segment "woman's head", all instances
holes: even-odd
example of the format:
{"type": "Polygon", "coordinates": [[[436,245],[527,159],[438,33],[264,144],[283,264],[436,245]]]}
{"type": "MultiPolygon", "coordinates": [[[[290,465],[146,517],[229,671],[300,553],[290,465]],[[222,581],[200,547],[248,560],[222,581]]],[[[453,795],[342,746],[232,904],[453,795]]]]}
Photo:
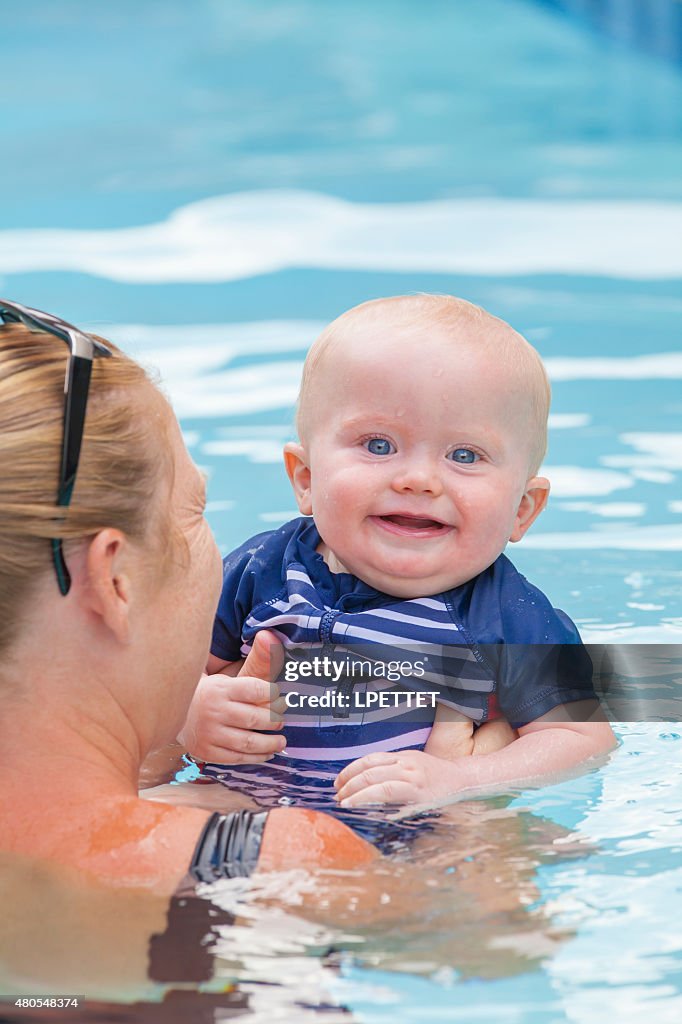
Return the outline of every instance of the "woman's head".
{"type": "Polygon", "coordinates": [[[0,599],[0,658],[9,647],[34,590],[49,573],[55,577],[50,540],[63,539],[67,564],[74,542],[92,536],[105,527],[117,528],[133,541],[155,543],[155,556],[149,563],[162,566],[172,519],[168,498],[172,483],[173,463],[169,448],[167,404],[145,370],[109,343],[112,358],[94,359],[78,473],[70,506],[66,510],[57,507],[64,414],[64,382],[69,350],[62,340],[47,333],[33,331],[20,323],[0,324],[0,599]]]}

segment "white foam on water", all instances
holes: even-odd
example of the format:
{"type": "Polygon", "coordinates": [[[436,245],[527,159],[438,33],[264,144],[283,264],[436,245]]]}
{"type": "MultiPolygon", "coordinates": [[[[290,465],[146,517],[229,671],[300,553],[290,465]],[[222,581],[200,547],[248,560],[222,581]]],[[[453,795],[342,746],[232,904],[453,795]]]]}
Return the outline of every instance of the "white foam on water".
{"type": "MultiPolygon", "coordinates": [[[[642,480],[651,483],[658,483],[665,484],[675,481],[675,475],[667,470],[653,469],[638,467],[634,466],[631,470],[631,474],[634,479],[642,480]]],[[[609,457],[604,457],[601,461],[605,464],[610,464],[609,457]]],[[[641,461],[646,461],[643,456],[641,461]]]]}
{"type": "Polygon", "coordinates": [[[188,376],[182,373],[167,374],[161,366],[164,387],[168,394],[179,418],[218,418],[222,419],[265,411],[290,409],[292,416],[299,389],[303,361],[277,362],[256,364],[231,370],[216,371],[188,376]]]}
{"type": "Polygon", "coordinates": [[[298,509],[293,509],[279,512],[274,511],[259,513],[258,517],[261,521],[269,523],[285,523],[301,515],[298,509]]]}
{"type": "Polygon", "coordinates": [[[674,379],[682,378],[682,352],[666,352],[625,357],[552,357],[544,359],[544,363],[551,380],[558,382],[591,379],[617,380],[674,379]]]}
{"type": "Polygon", "coordinates": [[[188,449],[195,447],[198,443],[200,439],[200,434],[198,431],[190,430],[182,430],[182,436],[185,444],[188,449]]]}
{"type": "Polygon", "coordinates": [[[682,203],[647,201],[579,201],[490,198],[450,199],[411,203],[356,203],[308,191],[262,190],[213,197],[178,208],[164,221],[150,225],[108,230],[22,229],[0,231],[0,274],[72,270],[128,283],[227,281],[294,268],[478,274],[482,275],[561,274],[598,275],[629,279],[677,278],[682,275],[682,203]]]}
{"type": "Polygon", "coordinates": [[[585,512],[605,518],[635,518],[644,515],[646,511],[646,505],[638,502],[610,502],[604,503],[582,502],[560,502],[557,506],[566,511],[585,512]]]}
{"type": "Polygon", "coordinates": [[[281,441],[258,439],[244,439],[206,441],[202,446],[201,450],[203,454],[215,456],[240,456],[248,458],[253,463],[281,463],[283,458],[281,441]]]}
{"type": "Polygon", "coordinates": [[[647,469],[656,469],[675,470],[682,469],[682,433],[676,433],[639,432],[620,435],[619,440],[633,448],[637,454],[609,456],[602,458],[602,463],[611,466],[632,466],[647,469]]]}
{"type": "Polygon", "coordinates": [[[577,466],[542,466],[540,473],[550,479],[552,497],[604,496],[614,491],[628,488],[633,486],[631,475],[610,470],[585,468],[577,466]]]}
{"type": "Polygon", "coordinates": [[[607,530],[576,532],[529,533],[522,541],[524,548],[555,550],[603,550],[682,551],[682,531],[679,524],[663,524],[620,529],[611,527],[607,530]]]}
{"type": "Polygon", "coordinates": [[[151,359],[158,358],[169,368],[197,367],[204,370],[223,365],[236,357],[305,351],[325,326],[324,322],[312,320],[264,320],[262,321],[175,324],[170,325],[89,323],[89,329],[109,337],[137,358],[145,355],[151,359]]]}
{"type": "Polygon", "coordinates": [[[222,419],[278,409],[291,411],[296,402],[305,352],[322,328],[321,322],[291,320],[196,325],[90,324],[89,328],[105,335],[143,363],[157,369],[179,418],[222,419]],[[281,355],[281,359],[258,361],[258,356],[281,355]],[[247,360],[244,366],[229,368],[235,359],[247,360]]]}
{"type": "Polygon", "coordinates": [[[223,500],[208,501],[206,505],[206,512],[220,512],[232,510],[236,505],[236,500],[225,499],[223,500]]]}
{"type": "Polygon", "coordinates": [[[549,429],[573,429],[588,426],[592,420],[592,415],[585,413],[568,413],[560,414],[550,413],[548,420],[548,425],[549,429]]]}
{"type": "Polygon", "coordinates": [[[663,618],[659,624],[636,626],[632,623],[625,623],[618,625],[608,625],[603,624],[591,626],[581,620],[577,620],[583,643],[604,644],[618,643],[623,644],[682,644],[682,620],[671,618],[663,618]]]}

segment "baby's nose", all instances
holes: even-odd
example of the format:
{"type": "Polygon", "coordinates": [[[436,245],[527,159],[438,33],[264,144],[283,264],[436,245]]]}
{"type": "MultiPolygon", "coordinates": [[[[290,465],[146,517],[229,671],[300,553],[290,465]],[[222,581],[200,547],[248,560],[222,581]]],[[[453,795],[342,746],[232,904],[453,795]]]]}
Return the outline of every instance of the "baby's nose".
{"type": "Polygon", "coordinates": [[[393,478],[392,487],[398,493],[430,494],[436,498],[444,491],[440,475],[436,468],[426,460],[416,460],[400,468],[393,478]]]}

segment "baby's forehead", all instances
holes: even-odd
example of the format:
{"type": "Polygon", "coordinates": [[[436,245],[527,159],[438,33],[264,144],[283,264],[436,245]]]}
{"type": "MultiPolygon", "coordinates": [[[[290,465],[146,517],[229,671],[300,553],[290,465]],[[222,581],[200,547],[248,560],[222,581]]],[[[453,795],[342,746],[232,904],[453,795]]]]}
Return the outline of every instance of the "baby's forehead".
{"type": "Polygon", "coordinates": [[[528,377],[490,348],[476,344],[454,343],[447,336],[422,338],[388,333],[370,340],[359,334],[333,344],[309,381],[307,398],[310,426],[324,426],[332,419],[337,423],[383,422],[386,428],[395,421],[407,421],[412,417],[423,429],[432,421],[441,431],[444,425],[464,427],[474,414],[479,422],[498,420],[503,409],[510,432],[526,415],[532,386],[528,377]]]}
{"type": "Polygon", "coordinates": [[[491,317],[484,321],[450,323],[437,318],[423,318],[417,321],[388,314],[382,318],[375,314],[349,321],[322,342],[320,349],[310,368],[310,381],[323,375],[337,380],[339,374],[366,373],[374,364],[383,372],[386,387],[396,378],[403,378],[407,366],[416,379],[439,365],[443,370],[454,370],[466,363],[493,375],[502,374],[515,376],[530,346],[506,324],[491,317]]]}
{"type": "Polygon", "coordinates": [[[297,416],[297,425],[302,436],[313,428],[313,421],[324,419],[355,386],[367,393],[362,381],[371,378],[388,398],[399,387],[403,395],[409,386],[417,387],[433,376],[451,378],[459,388],[484,389],[492,384],[492,390],[522,405],[533,420],[537,434],[544,434],[549,404],[549,383],[539,355],[526,340],[505,322],[468,302],[453,297],[452,296],[404,296],[372,301],[349,311],[328,326],[312,347],[305,365],[297,416]]]}

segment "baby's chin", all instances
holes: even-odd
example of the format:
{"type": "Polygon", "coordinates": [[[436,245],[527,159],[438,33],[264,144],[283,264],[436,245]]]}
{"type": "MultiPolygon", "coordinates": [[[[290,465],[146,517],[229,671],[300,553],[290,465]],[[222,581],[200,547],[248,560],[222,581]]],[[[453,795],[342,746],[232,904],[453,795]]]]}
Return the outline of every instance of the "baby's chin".
{"type": "Polygon", "coordinates": [[[407,579],[393,577],[380,582],[365,581],[375,589],[390,596],[407,600],[430,597],[446,592],[466,581],[460,580],[453,583],[446,581],[442,583],[432,580],[415,581],[407,579]]]}
{"type": "Polygon", "coordinates": [[[390,596],[405,599],[413,599],[431,597],[450,590],[468,581],[482,569],[465,577],[439,573],[428,575],[421,575],[417,573],[404,573],[386,572],[376,569],[364,567],[362,571],[352,573],[366,584],[377,590],[390,596]]]}
{"type": "Polygon", "coordinates": [[[393,597],[404,599],[414,599],[430,597],[446,592],[468,582],[487,568],[494,560],[470,566],[456,574],[452,572],[424,573],[418,565],[407,564],[396,568],[395,561],[388,567],[354,564],[354,560],[347,556],[342,559],[323,542],[318,545],[317,550],[333,573],[350,573],[375,590],[393,597]]]}

